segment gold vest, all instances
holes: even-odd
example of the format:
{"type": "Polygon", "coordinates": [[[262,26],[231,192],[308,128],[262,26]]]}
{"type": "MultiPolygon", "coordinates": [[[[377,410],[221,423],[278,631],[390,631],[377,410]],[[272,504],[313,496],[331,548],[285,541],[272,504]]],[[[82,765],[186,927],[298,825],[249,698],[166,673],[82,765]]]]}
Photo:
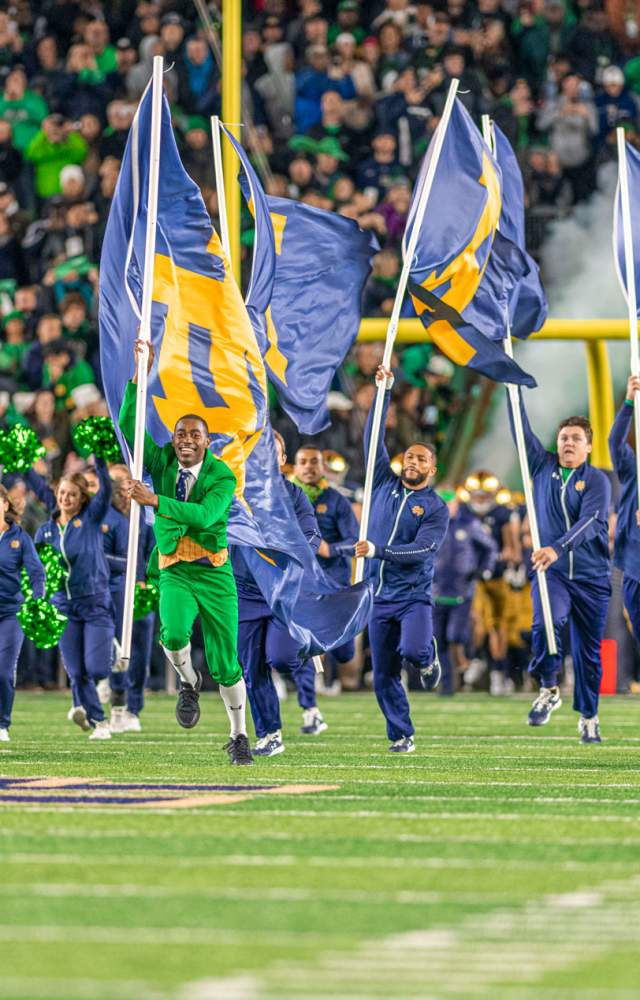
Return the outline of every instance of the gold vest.
{"type": "Polygon", "coordinates": [[[218,567],[224,565],[228,558],[228,549],[224,548],[217,552],[213,553],[201,546],[190,538],[185,536],[180,539],[174,552],[168,555],[158,554],[158,558],[159,568],[162,570],[180,561],[193,562],[203,558],[208,558],[213,566],[218,567]]]}

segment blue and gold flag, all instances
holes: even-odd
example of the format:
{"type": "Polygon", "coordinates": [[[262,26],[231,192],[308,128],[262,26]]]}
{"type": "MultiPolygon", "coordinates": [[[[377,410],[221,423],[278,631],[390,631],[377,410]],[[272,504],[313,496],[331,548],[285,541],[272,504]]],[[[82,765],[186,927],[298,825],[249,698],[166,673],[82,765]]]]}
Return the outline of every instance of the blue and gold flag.
{"type": "MultiPolygon", "coordinates": [[[[183,168],[175,142],[167,99],[163,97],[161,149],[151,331],[156,357],[149,378],[146,426],[154,441],[162,446],[169,440],[178,419],[187,412],[203,416],[212,434],[212,450],[232,468],[239,483],[229,522],[229,542],[241,545],[259,586],[274,611],[304,648],[315,651],[328,648],[361,631],[368,614],[371,593],[359,587],[338,591],[324,575],[298,525],[279,470],[268,416],[266,371],[252,324],[218,237],[212,227],[199,190],[183,168]]],[[[151,87],[144,94],[131,128],[105,235],[100,268],[100,345],[105,394],[115,425],[127,382],[133,371],[133,346],[140,320],[145,252],[151,118],[151,87]]]]}
{"type": "Polygon", "coordinates": [[[507,355],[501,345],[486,337],[441,298],[420,285],[410,282],[409,291],[420,306],[420,318],[430,333],[435,343],[457,363],[468,367],[496,381],[521,385],[533,388],[537,385],[532,376],[523,371],[517,363],[507,355]],[[448,353],[441,345],[446,342],[450,348],[448,353]]]}
{"type": "MultiPolygon", "coordinates": [[[[501,208],[501,181],[500,170],[464,106],[456,99],[444,139],[410,271],[410,291],[416,312],[430,332],[437,346],[456,364],[467,366],[493,379],[523,384],[536,384],[508,357],[498,359],[496,353],[499,349],[492,341],[500,328],[505,336],[506,291],[500,278],[498,285],[499,296],[484,296],[481,309],[476,307],[474,300],[485,274],[494,245],[501,208]],[[435,308],[433,297],[441,302],[444,308],[435,308]],[[418,287],[428,294],[418,295],[418,287]]],[[[418,204],[434,148],[433,138],[421,168],[414,192],[403,248],[406,255],[413,228],[418,204]]],[[[509,280],[515,284],[521,274],[521,255],[512,253],[505,243],[498,241],[496,252],[504,269],[514,268],[509,280]]]]}
{"type": "Polygon", "coordinates": [[[252,275],[246,298],[246,304],[258,333],[268,374],[282,406],[302,434],[314,434],[328,426],[330,421],[326,400],[334,376],[357,337],[360,321],[363,290],[371,271],[372,259],[379,248],[375,235],[361,229],[355,221],[289,199],[266,196],[245,152],[229,131],[224,129],[240,158],[244,175],[239,178],[242,189],[255,221],[255,236],[252,275]],[[266,277],[272,275],[270,295],[265,296],[266,277]]]}

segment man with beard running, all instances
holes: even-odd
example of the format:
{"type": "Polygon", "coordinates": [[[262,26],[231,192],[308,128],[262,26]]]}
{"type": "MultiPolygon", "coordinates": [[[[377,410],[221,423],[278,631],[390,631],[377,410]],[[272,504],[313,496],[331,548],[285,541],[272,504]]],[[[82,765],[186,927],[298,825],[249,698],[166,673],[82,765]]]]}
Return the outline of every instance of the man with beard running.
{"type": "MultiPolygon", "coordinates": [[[[432,607],[432,586],[436,554],[445,537],[449,520],[447,505],[428,484],[436,472],[436,454],[433,445],[416,442],[405,451],[400,477],[392,469],[382,433],[378,442],[367,540],[359,541],[355,547],[355,555],[369,560],[366,575],[374,585],[374,602],[369,628],[375,694],[386,721],[391,753],[412,753],[415,749],[408,699],[401,681],[402,666],[413,666],[419,670],[422,687],[432,691],[440,681],[441,669],[433,636],[432,607]]],[[[386,390],[381,425],[383,429],[394,377],[389,370],[380,365],[375,381],[385,380],[386,390]]],[[[365,453],[369,448],[373,411],[372,407],[365,430],[365,453]]]]}

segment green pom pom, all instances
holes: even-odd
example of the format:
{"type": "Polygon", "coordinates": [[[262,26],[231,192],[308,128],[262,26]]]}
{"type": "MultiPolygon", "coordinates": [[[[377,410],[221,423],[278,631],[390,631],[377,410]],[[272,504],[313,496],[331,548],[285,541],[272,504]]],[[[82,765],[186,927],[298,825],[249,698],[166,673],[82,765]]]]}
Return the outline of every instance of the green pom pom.
{"type": "Polygon", "coordinates": [[[79,423],[74,432],[74,442],[79,452],[85,455],[92,453],[108,462],[122,463],[122,455],[112,422],[109,417],[92,416],[79,423]]]}
{"type": "Polygon", "coordinates": [[[46,577],[45,596],[48,598],[62,589],[68,571],[62,562],[60,553],[52,545],[44,543],[38,543],[36,546],[37,551],[44,568],[46,577]]]}
{"type": "Polygon", "coordinates": [[[25,472],[30,469],[36,461],[46,456],[46,450],[32,429],[22,425],[15,425],[11,430],[0,435],[0,464],[7,473],[25,472]]]}
{"type": "Polygon", "coordinates": [[[136,584],[134,600],[134,620],[138,620],[144,617],[151,612],[157,610],[159,602],[159,589],[154,583],[147,581],[144,587],[139,583],[136,584]]]}
{"type": "Polygon", "coordinates": [[[25,600],[17,615],[18,620],[26,637],[32,641],[38,648],[47,649],[57,645],[64,631],[68,618],[44,598],[35,599],[31,597],[25,600]]]}

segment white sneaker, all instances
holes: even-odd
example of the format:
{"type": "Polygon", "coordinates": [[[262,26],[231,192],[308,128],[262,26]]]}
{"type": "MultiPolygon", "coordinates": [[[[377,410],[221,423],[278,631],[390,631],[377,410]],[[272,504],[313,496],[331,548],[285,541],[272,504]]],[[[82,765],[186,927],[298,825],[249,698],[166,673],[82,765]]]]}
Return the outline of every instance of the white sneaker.
{"type": "Polygon", "coordinates": [[[124,718],[124,732],[142,732],[140,717],[134,714],[125,709],[124,718]]]}
{"type": "Polygon", "coordinates": [[[68,720],[79,726],[84,731],[90,731],[92,727],[89,722],[84,707],[80,706],[72,706],[67,715],[68,720]]]}
{"type": "Polygon", "coordinates": [[[473,658],[464,672],[463,679],[465,684],[470,686],[478,682],[485,672],[487,668],[487,665],[485,661],[478,658],[473,658]]]}
{"type": "Polygon", "coordinates": [[[111,731],[108,721],[103,721],[97,722],[93,731],[89,737],[89,740],[104,740],[111,739],[111,731]]]}
{"type": "Polygon", "coordinates": [[[8,730],[5,728],[0,728],[0,742],[10,742],[10,738],[8,730]]]}
{"type": "Polygon", "coordinates": [[[257,741],[255,746],[252,750],[252,755],[258,757],[270,757],[278,755],[285,751],[285,746],[282,739],[281,731],[276,731],[261,738],[257,741]]]}
{"type": "Polygon", "coordinates": [[[342,686],[340,680],[336,679],[330,685],[326,686],[322,685],[318,688],[316,688],[316,693],[322,696],[333,697],[339,696],[342,692],[342,686]]]}
{"type": "Polygon", "coordinates": [[[299,731],[303,734],[316,736],[328,729],[328,725],[323,718],[317,707],[303,711],[303,724],[299,731]]]}
{"type": "Polygon", "coordinates": [[[504,684],[504,677],[501,671],[495,670],[490,671],[490,694],[493,696],[500,696],[505,693],[504,684]]]}
{"type": "Polygon", "coordinates": [[[109,723],[111,734],[118,734],[126,732],[125,713],[126,710],[122,707],[112,707],[109,723]]]}
{"type": "Polygon", "coordinates": [[[99,700],[102,705],[108,704],[111,700],[111,688],[109,678],[104,678],[97,683],[96,687],[99,700]]]}

